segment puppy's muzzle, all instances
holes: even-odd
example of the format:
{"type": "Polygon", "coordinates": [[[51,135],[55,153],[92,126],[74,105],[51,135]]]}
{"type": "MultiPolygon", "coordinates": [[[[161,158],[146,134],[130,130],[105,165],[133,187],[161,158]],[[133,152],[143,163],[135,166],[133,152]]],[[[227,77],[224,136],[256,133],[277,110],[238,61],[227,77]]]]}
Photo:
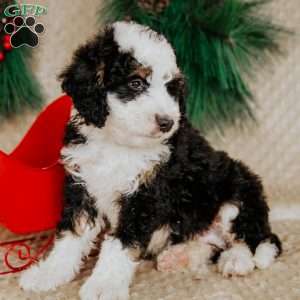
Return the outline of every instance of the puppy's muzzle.
{"type": "Polygon", "coordinates": [[[158,113],[155,117],[157,123],[161,132],[165,133],[170,131],[172,128],[174,124],[174,122],[171,118],[166,115],[158,115],[158,113]]]}

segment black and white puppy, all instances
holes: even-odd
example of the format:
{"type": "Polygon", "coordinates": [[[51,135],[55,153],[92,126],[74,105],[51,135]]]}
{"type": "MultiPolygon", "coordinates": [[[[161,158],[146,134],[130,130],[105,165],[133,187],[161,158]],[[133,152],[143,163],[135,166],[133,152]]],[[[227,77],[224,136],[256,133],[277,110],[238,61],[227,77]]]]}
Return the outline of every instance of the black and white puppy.
{"type": "Polygon", "coordinates": [[[165,248],[199,238],[207,242],[211,250],[209,255],[215,257],[218,251],[218,269],[225,275],[244,275],[256,268],[267,268],[281,252],[280,240],[272,233],[268,219],[268,209],[260,179],[243,164],[230,158],[226,153],[214,150],[189,123],[185,114],[185,81],[177,65],[173,49],[164,37],[143,26],[133,23],[117,22],[107,28],[93,40],[77,50],[71,64],[61,75],[63,90],[73,98],[74,106],[71,118],[66,130],[65,145],[62,151],[62,160],[67,173],[65,188],[65,206],[55,245],[48,257],[22,274],[20,284],[25,289],[39,291],[52,289],[73,279],[81,268],[83,257],[89,254],[99,233],[106,231],[98,261],[91,275],[81,288],[80,295],[82,300],[123,300],[129,298],[129,287],[139,262],[145,259],[155,259],[165,248]]]}

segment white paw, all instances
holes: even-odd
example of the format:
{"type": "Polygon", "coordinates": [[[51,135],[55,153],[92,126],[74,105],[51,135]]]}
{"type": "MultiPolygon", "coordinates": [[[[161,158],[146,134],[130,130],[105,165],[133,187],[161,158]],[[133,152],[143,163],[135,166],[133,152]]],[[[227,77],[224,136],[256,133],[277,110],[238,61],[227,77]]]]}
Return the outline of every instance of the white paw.
{"type": "Polygon", "coordinates": [[[54,273],[48,272],[42,268],[41,268],[37,265],[35,265],[30,268],[24,271],[21,275],[19,281],[20,286],[25,290],[30,291],[45,291],[53,289],[57,286],[55,276],[57,275],[54,273]]]}
{"type": "Polygon", "coordinates": [[[89,279],[81,288],[79,293],[80,297],[81,300],[128,300],[129,298],[129,288],[124,286],[117,286],[114,284],[112,284],[115,278],[111,278],[111,279],[110,285],[109,282],[99,280],[95,281],[94,279],[89,279]]]}
{"type": "Polygon", "coordinates": [[[244,244],[236,244],[231,248],[222,252],[220,257],[218,261],[218,270],[226,277],[234,275],[238,275],[242,276],[246,275],[254,270],[255,266],[253,259],[253,256],[249,248],[244,244]]]}
{"type": "Polygon", "coordinates": [[[20,277],[19,282],[20,286],[25,290],[32,291],[45,291],[52,290],[56,288],[61,285],[71,281],[75,276],[75,270],[71,268],[67,268],[67,266],[54,264],[49,260],[45,260],[47,261],[42,261],[38,264],[34,265],[28,269],[23,272],[20,277]]]}
{"type": "Polygon", "coordinates": [[[269,267],[275,260],[276,257],[278,253],[278,249],[277,249],[276,245],[272,244],[269,242],[264,242],[266,243],[261,243],[256,249],[254,257],[254,261],[257,268],[261,269],[265,269],[269,267]]]}

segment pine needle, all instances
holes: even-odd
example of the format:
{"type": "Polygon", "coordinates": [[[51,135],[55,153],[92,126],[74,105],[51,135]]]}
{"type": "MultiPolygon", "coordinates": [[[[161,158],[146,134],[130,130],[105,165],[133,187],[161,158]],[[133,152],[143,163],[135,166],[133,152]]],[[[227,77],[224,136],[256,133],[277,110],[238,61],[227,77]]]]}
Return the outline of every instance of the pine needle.
{"type": "Polygon", "coordinates": [[[40,87],[30,68],[28,60],[30,57],[30,49],[26,49],[25,46],[17,49],[13,49],[11,52],[7,53],[4,61],[0,63],[0,116],[8,117],[16,113],[20,113],[25,108],[38,108],[41,106],[43,98],[40,91],[40,87]]]}

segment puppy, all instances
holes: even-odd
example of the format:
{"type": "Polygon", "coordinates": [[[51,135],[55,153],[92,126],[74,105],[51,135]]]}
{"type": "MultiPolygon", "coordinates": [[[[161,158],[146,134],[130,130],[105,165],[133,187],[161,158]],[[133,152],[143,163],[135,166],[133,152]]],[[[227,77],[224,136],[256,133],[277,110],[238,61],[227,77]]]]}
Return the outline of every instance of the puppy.
{"type": "Polygon", "coordinates": [[[62,159],[66,171],[65,194],[65,203],[62,219],[57,229],[57,238],[53,249],[47,258],[23,273],[20,280],[21,286],[27,290],[41,291],[53,289],[72,280],[80,270],[83,257],[88,255],[98,234],[105,232],[99,259],[92,273],[80,290],[81,300],[124,300],[129,298],[129,287],[139,263],[146,259],[154,259],[168,247],[179,245],[191,240],[205,241],[208,248],[207,258],[213,257],[218,264],[219,271],[225,275],[244,275],[256,268],[267,268],[281,252],[281,245],[277,236],[272,233],[268,219],[268,209],[260,179],[243,164],[230,158],[226,153],[214,150],[185,117],[185,80],[177,65],[174,51],[164,37],[146,27],[134,23],[118,22],[108,27],[93,40],[78,49],[71,64],[61,75],[63,90],[73,98],[74,107],[70,121],[66,129],[62,159]]]}

